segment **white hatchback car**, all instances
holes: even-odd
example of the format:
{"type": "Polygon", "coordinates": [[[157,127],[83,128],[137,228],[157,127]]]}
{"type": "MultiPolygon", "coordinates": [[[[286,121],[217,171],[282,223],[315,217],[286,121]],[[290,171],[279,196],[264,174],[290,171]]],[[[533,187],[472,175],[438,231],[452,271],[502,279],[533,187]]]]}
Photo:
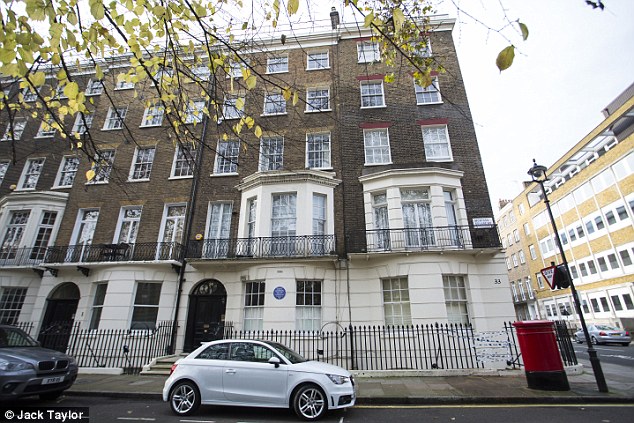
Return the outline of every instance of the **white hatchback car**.
{"type": "Polygon", "coordinates": [[[193,414],[201,404],[285,408],[292,408],[298,417],[308,421],[319,419],[330,409],[352,407],[355,402],[354,382],[350,372],[340,367],[317,361],[308,361],[296,352],[281,344],[275,342],[252,340],[220,340],[204,344],[186,357],[179,360],[172,366],[172,371],[163,388],[163,401],[169,401],[172,410],[175,414],[183,416],[193,414]]]}

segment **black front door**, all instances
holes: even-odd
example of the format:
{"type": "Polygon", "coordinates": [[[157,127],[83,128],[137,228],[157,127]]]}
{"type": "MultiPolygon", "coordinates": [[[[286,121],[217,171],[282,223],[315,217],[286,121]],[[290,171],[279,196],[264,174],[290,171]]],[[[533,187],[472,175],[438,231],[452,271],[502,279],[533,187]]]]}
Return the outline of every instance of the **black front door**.
{"type": "Polygon", "coordinates": [[[79,290],[75,284],[71,283],[64,283],[57,287],[51,294],[46,303],[46,309],[38,339],[42,346],[48,348],[64,352],[66,351],[73,327],[75,315],[79,300],[79,290]]]}
{"type": "Polygon", "coordinates": [[[223,338],[224,332],[224,318],[226,307],[226,291],[223,285],[219,281],[213,280],[208,280],[200,283],[194,290],[190,296],[187,327],[186,332],[184,350],[188,352],[193,350],[199,346],[202,342],[206,342],[223,338]]]}

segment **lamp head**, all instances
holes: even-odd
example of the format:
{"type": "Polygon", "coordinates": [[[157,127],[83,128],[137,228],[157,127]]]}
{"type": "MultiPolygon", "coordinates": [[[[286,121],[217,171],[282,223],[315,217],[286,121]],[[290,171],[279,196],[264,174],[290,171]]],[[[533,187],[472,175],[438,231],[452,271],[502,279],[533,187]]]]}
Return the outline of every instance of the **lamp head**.
{"type": "Polygon", "coordinates": [[[533,165],[529,170],[527,173],[529,174],[534,182],[543,182],[547,180],[547,176],[546,174],[547,168],[544,166],[536,164],[536,162],[534,158],[533,161],[533,165]]]}

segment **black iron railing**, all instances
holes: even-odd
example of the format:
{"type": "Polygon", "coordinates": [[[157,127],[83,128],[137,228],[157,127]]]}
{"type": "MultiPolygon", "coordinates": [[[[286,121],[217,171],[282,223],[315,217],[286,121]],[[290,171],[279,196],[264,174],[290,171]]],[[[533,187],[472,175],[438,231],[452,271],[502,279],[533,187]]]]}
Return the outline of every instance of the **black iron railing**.
{"type": "Polygon", "coordinates": [[[57,246],[48,247],[45,255],[43,259],[43,263],[53,264],[54,263],[85,263],[106,262],[129,261],[161,261],[172,260],[176,261],[181,259],[183,251],[183,245],[175,242],[159,242],[157,243],[140,243],[130,244],[126,243],[112,244],[100,244],[57,246]]]}
{"type": "Polygon", "coordinates": [[[260,237],[244,238],[209,239],[201,241],[192,241],[188,249],[188,258],[215,259],[242,258],[302,257],[314,257],[331,255],[335,254],[335,235],[306,235],[303,236],[260,237]]]}
{"type": "Polygon", "coordinates": [[[435,227],[431,227],[368,230],[361,232],[352,233],[348,238],[348,248],[350,252],[386,252],[440,250],[460,250],[478,248],[499,248],[501,245],[496,226],[481,228],[472,228],[468,226],[457,226],[435,227]]]}
{"type": "Polygon", "coordinates": [[[52,325],[42,330],[37,338],[42,346],[61,351],[75,358],[79,367],[104,367],[123,368],[126,373],[139,373],[144,365],[148,364],[152,358],[169,354],[169,348],[172,326],[172,322],[165,321],[158,323],[155,327],[142,330],[134,330],[114,329],[100,330],[80,329],[79,324],[69,325],[52,325]]]}
{"type": "Polygon", "coordinates": [[[46,248],[42,247],[23,247],[19,248],[13,247],[0,248],[0,267],[5,266],[38,266],[43,260],[46,253],[46,248]]]}

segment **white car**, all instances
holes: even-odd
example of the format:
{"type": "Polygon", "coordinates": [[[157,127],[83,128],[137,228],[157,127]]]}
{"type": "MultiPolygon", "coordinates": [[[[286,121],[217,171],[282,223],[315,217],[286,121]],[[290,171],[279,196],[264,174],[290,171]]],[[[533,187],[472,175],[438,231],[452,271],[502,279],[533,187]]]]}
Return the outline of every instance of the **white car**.
{"type": "Polygon", "coordinates": [[[355,402],[354,382],[351,373],[340,367],[317,361],[308,361],[294,351],[281,344],[275,342],[252,340],[231,340],[227,339],[206,343],[172,365],[172,371],[163,388],[163,401],[169,401],[172,411],[178,415],[185,416],[194,413],[201,404],[283,408],[291,408],[302,419],[311,421],[321,418],[328,410],[352,407],[355,402]]]}

